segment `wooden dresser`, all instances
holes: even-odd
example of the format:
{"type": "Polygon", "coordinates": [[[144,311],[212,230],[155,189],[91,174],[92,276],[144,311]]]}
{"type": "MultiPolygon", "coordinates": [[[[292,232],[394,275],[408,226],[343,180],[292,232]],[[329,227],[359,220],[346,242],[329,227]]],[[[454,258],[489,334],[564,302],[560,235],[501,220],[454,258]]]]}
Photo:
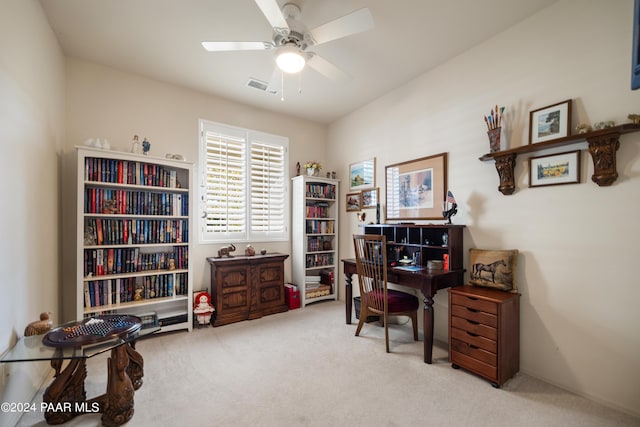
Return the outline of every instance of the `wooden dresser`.
{"type": "Polygon", "coordinates": [[[493,386],[497,388],[519,371],[519,294],[500,291],[481,287],[462,286],[449,289],[449,358],[453,368],[462,368],[474,373],[490,381],[493,386]]]}
{"type": "Polygon", "coordinates": [[[210,265],[212,302],[216,310],[214,326],[219,326],[235,322],[259,318],[266,315],[287,311],[288,307],[285,301],[284,278],[284,260],[290,255],[277,253],[273,254],[216,258],[212,257],[206,258],[210,265]]]}

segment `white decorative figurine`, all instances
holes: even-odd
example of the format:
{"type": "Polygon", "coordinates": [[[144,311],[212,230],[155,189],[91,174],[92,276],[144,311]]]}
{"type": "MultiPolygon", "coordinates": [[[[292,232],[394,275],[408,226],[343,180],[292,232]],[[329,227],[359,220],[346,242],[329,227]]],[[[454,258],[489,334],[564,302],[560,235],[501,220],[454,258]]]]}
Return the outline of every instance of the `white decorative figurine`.
{"type": "Polygon", "coordinates": [[[131,151],[131,153],[138,154],[140,154],[141,150],[141,146],[140,144],[138,135],[134,135],[132,142],[131,151]]]}

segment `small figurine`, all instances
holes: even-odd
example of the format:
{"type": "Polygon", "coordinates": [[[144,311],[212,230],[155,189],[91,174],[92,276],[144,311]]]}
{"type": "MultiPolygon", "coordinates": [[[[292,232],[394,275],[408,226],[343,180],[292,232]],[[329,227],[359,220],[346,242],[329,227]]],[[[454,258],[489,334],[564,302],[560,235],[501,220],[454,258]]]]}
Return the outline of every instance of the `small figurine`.
{"type": "Polygon", "coordinates": [[[175,261],[172,257],[170,260],[169,258],[169,264],[168,269],[171,270],[176,270],[175,261]]]}
{"type": "Polygon", "coordinates": [[[103,203],[103,214],[114,214],[118,212],[116,200],[105,200],[103,203]]]}
{"type": "Polygon", "coordinates": [[[245,256],[254,256],[255,254],[255,250],[252,246],[251,244],[248,244],[245,249],[245,256]]]}
{"type": "Polygon", "coordinates": [[[640,124],[640,114],[629,114],[627,117],[631,122],[633,124],[640,124]]]}
{"type": "Polygon", "coordinates": [[[141,148],[138,135],[134,135],[132,142],[131,149],[131,153],[138,154],[140,153],[141,148]]]}
{"type": "Polygon", "coordinates": [[[40,335],[45,333],[49,331],[52,327],[52,321],[50,318],[50,313],[46,312],[40,313],[40,320],[29,323],[26,327],[24,332],[24,336],[40,335]]]}
{"type": "Polygon", "coordinates": [[[300,174],[300,162],[297,162],[296,165],[296,176],[299,176],[300,174]]]}
{"type": "Polygon", "coordinates": [[[594,129],[597,130],[611,128],[615,126],[615,122],[613,121],[602,121],[600,122],[596,122],[594,125],[594,129]]]}
{"type": "Polygon", "coordinates": [[[205,325],[209,323],[213,313],[215,309],[211,303],[211,297],[208,292],[203,291],[195,295],[194,301],[193,312],[196,316],[199,325],[205,325]]]}
{"type": "Polygon", "coordinates": [[[263,248],[264,249],[261,249],[260,253],[262,254],[260,255],[265,255],[267,252],[267,250],[263,248]]]}
{"type": "Polygon", "coordinates": [[[589,133],[587,132],[591,131],[591,127],[587,124],[585,123],[581,123],[576,126],[576,131],[580,134],[589,133]]]}
{"type": "Polygon", "coordinates": [[[142,143],[143,154],[146,155],[150,150],[151,145],[149,141],[145,138],[142,143]]]}
{"type": "Polygon", "coordinates": [[[218,251],[218,255],[217,258],[222,258],[223,256],[232,257],[231,252],[235,252],[236,248],[233,244],[229,244],[231,245],[221,247],[218,251]]]}
{"type": "Polygon", "coordinates": [[[447,199],[443,203],[443,210],[442,212],[443,218],[448,220],[447,224],[452,224],[451,218],[457,213],[457,203],[451,191],[447,191],[447,199]],[[448,208],[448,203],[452,204],[450,208],[448,208]]]}

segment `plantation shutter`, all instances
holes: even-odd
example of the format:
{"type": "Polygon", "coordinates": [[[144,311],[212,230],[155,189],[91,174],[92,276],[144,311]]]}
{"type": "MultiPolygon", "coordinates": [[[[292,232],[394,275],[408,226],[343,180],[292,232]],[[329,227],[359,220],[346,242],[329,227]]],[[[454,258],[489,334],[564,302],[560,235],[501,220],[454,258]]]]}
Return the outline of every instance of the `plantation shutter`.
{"type": "Polygon", "coordinates": [[[206,219],[204,223],[204,234],[215,233],[215,239],[230,240],[244,239],[246,235],[246,197],[245,193],[246,173],[246,140],[242,133],[236,132],[232,129],[226,129],[224,133],[205,131],[206,143],[206,164],[205,183],[206,187],[204,205],[206,219]]]}
{"type": "Polygon", "coordinates": [[[231,243],[235,242],[282,241],[288,240],[289,203],[288,192],[288,138],[261,133],[205,121],[201,121],[201,196],[200,241],[204,243],[209,242],[220,242],[231,243]]]}
{"type": "Polygon", "coordinates": [[[286,205],[285,201],[286,195],[284,183],[285,171],[285,148],[280,144],[273,144],[257,135],[251,142],[251,213],[250,217],[251,223],[251,235],[257,238],[282,235],[286,230],[285,220],[287,216],[285,213],[286,205]]]}

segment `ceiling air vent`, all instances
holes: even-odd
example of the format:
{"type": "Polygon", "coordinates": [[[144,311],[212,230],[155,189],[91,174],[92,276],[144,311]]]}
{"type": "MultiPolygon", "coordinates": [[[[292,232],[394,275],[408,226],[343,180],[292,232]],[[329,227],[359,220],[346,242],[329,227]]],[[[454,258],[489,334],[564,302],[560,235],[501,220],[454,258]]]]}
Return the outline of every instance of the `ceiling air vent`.
{"type": "Polygon", "coordinates": [[[247,81],[247,86],[254,88],[267,93],[273,94],[278,93],[275,91],[267,90],[268,88],[268,83],[257,79],[252,77],[247,81]]]}

